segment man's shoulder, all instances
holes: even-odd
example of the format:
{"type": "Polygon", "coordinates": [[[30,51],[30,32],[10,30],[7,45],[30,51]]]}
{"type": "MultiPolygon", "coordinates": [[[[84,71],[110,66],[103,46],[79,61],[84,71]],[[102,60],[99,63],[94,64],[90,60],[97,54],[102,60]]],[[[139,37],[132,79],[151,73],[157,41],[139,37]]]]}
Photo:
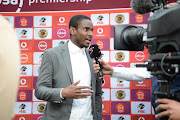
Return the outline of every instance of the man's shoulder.
{"type": "Polygon", "coordinates": [[[45,52],[52,53],[60,52],[63,51],[64,48],[66,48],[66,44],[68,43],[65,43],[65,44],[57,46],[56,47],[45,50],[45,52]]]}

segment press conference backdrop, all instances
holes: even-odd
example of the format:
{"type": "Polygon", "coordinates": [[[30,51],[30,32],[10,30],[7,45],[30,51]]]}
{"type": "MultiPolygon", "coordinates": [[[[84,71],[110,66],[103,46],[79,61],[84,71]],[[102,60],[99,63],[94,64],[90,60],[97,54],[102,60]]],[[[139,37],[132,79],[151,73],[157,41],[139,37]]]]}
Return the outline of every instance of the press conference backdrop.
{"type": "MultiPolygon", "coordinates": [[[[19,89],[17,97],[17,101],[14,108],[15,114],[14,120],[41,120],[44,109],[47,102],[38,100],[34,95],[34,90],[36,85],[44,50],[61,45],[68,41],[70,37],[68,26],[69,21],[72,16],[78,14],[82,14],[91,18],[94,26],[94,35],[91,44],[98,44],[103,54],[103,59],[113,66],[122,67],[135,67],[135,64],[143,63],[143,61],[148,59],[148,55],[147,49],[143,51],[137,51],[133,52],[117,50],[114,50],[114,25],[126,24],[130,24],[142,26],[146,28],[147,19],[150,15],[149,13],[142,15],[134,13],[129,7],[130,1],[124,0],[112,0],[110,4],[107,0],[73,0],[66,1],[60,0],[55,1],[31,0],[27,1],[19,0],[9,0],[9,3],[5,0],[0,0],[0,11],[16,30],[20,42],[21,52],[21,63],[20,72],[19,89]],[[82,10],[78,9],[82,7],[82,10]],[[88,10],[93,9],[95,10],[88,10]]],[[[121,81],[121,79],[111,78],[108,76],[104,76],[105,82],[102,86],[104,93],[102,97],[103,102],[102,106],[103,110],[103,120],[154,120],[153,112],[151,104],[151,79],[143,82],[135,82],[121,81]]]]}

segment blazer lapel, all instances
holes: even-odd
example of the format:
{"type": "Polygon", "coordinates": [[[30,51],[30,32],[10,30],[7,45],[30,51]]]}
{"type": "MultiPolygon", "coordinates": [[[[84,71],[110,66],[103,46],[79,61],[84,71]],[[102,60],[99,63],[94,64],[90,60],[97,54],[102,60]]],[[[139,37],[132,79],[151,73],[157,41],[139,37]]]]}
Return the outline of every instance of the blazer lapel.
{"type": "Polygon", "coordinates": [[[92,59],[89,55],[89,52],[86,48],[86,52],[88,60],[91,73],[91,81],[93,90],[95,90],[95,86],[96,82],[94,75],[95,76],[93,65],[92,59]]]}
{"type": "Polygon", "coordinates": [[[63,51],[62,54],[62,59],[63,59],[68,72],[71,82],[72,84],[73,82],[72,68],[70,58],[70,56],[68,48],[68,44],[67,43],[69,42],[65,43],[62,47],[63,51]]]}

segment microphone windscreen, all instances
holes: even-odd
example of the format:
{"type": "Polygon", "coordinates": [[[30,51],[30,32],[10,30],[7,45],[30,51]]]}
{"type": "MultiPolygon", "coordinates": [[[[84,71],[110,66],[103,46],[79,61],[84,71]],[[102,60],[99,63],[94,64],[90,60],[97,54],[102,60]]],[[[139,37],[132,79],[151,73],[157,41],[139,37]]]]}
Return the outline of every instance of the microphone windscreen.
{"type": "Polygon", "coordinates": [[[156,5],[151,1],[153,0],[131,0],[131,7],[136,13],[143,14],[150,12],[151,12],[151,9],[156,5]]]}
{"type": "Polygon", "coordinates": [[[101,55],[101,52],[98,45],[96,44],[94,44],[90,46],[89,49],[89,53],[91,58],[93,58],[98,57],[98,59],[101,55]]]}

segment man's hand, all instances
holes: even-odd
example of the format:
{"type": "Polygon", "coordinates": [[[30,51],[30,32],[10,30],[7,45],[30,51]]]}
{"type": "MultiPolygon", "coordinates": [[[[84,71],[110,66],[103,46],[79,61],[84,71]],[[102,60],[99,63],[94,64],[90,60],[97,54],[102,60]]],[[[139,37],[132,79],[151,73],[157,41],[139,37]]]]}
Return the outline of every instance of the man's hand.
{"type": "Polygon", "coordinates": [[[180,103],[174,100],[166,99],[160,99],[156,100],[157,101],[155,102],[160,104],[154,109],[157,111],[163,111],[158,114],[154,116],[156,117],[154,118],[159,118],[167,116],[170,118],[167,120],[180,120],[180,103]]]}
{"type": "Polygon", "coordinates": [[[62,90],[62,97],[65,98],[73,98],[78,99],[83,98],[87,98],[87,97],[92,95],[93,90],[89,90],[91,89],[91,86],[77,86],[80,82],[80,80],[78,81],[75,83],[74,83],[71,85],[67,87],[62,90]]]}
{"type": "MultiPolygon", "coordinates": [[[[98,59],[98,60],[102,66],[102,70],[104,75],[112,75],[114,70],[112,69],[114,68],[107,63],[102,60],[103,59],[98,59]]],[[[98,73],[100,69],[100,67],[98,63],[97,65],[95,59],[93,62],[94,64],[93,65],[95,73],[98,73]]]]}

